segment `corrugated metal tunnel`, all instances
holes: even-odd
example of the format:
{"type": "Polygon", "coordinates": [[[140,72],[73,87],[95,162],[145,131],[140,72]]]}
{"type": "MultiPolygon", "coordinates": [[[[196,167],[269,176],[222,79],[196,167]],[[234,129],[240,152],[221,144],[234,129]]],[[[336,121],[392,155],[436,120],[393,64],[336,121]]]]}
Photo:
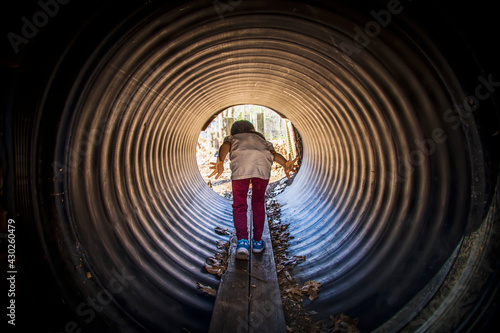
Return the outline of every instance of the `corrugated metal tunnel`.
{"type": "MultiPolygon", "coordinates": [[[[51,69],[32,83],[40,92],[38,101],[22,108],[27,113],[36,108],[28,125],[19,121],[19,128],[29,128],[29,140],[17,141],[16,166],[30,182],[17,182],[19,204],[35,223],[67,306],[80,326],[98,331],[149,332],[201,332],[207,330],[214,300],[196,290],[196,282],[216,286],[219,281],[203,271],[203,262],[213,251],[218,236],[212,231],[215,226],[232,227],[231,202],[217,195],[204,183],[196,164],[196,144],[201,127],[218,112],[236,104],[257,104],[272,108],[292,121],[303,139],[303,164],[292,185],[277,199],[294,238],[289,250],[308,259],[294,271],[298,281],[314,279],[323,283],[319,298],[310,305],[321,317],[341,313],[360,318],[361,331],[460,331],[471,327],[492,302],[497,281],[498,167],[493,134],[498,127],[493,98],[495,74],[479,72],[468,55],[453,57],[456,47],[439,43],[454,38],[450,29],[431,35],[432,24],[422,19],[423,13],[435,20],[439,12],[409,1],[360,3],[274,1],[190,2],[166,5],[152,2],[114,6],[107,4],[80,12],[77,5],[60,6],[53,28],[69,26],[63,37],[72,41],[57,57],[51,69]],[[71,31],[73,18],[88,19],[81,30],[71,31]],[[90,310],[89,298],[106,305],[90,310]]],[[[43,49],[43,37],[28,48],[43,49]]]]}

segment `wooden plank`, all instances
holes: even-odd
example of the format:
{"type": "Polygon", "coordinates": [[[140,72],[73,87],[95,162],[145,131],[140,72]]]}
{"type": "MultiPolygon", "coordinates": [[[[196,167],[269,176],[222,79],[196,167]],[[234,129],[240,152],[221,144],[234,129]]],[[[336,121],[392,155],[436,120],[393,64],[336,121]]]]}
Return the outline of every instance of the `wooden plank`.
{"type": "Polygon", "coordinates": [[[277,276],[268,224],[265,223],[264,230],[262,238],[267,246],[262,253],[252,253],[250,267],[251,271],[250,284],[250,291],[249,326],[250,332],[271,333],[275,333],[286,332],[286,328],[277,276]]]}
{"type": "MultiPolygon", "coordinates": [[[[222,277],[219,287],[210,326],[209,333],[229,332],[282,333],[286,332],[286,327],[281,300],[268,224],[265,224],[262,238],[266,244],[265,250],[258,254],[250,252],[250,261],[236,260],[235,256],[237,239],[234,233],[231,239],[231,244],[229,250],[229,261],[228,268],[222,277]]],[[[252,215],[250,199],[248,199],[248,221],[250,234],[252,230],[252,215]]]]}
{"type": "Polygon", "coordinates": [[[248,321],[249,303],[248,299],[249,291],[249,277],[248,273],[249,265],[249,261],[236,260],[235,256],[236,252],[236,236],[233,232],[229,249],[229,258],[228,267],[221,279],[217,293],[217,296],[209,330],[210,333],[219,333],[248,332],[248,321]]]}

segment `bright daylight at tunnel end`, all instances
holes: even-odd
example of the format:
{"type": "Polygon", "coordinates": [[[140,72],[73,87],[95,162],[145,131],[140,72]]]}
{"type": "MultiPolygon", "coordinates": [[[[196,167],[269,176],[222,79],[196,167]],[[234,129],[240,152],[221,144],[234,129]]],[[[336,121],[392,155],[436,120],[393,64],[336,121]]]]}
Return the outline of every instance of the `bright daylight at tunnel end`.
{"type": "Polygon", "coordinates": [[[42,332],[208,332],[216,297],[200,291],[199,285],[217,289],[221,279],[205,271],[204,264],[222,238],[213,229],[233,230],[230,172],[218,183],[208,177],[210,161],[215,163],[217,150],[234,120],[247,119],[284,155],[289,153],[299,160],[300,169],[287,184],[275,164],[273,178],[285,190],[272,198],[288,236],[287,256],[305,260],[287,272],[300,286],[314,280],[321,284],[317,296],[301,304],[318,321],[345,314],[358,319],[360,332],[482,332],[498,326],[498,289],[500,280],[499,177],[500,115],[497,102],[500,88],[499,55],[493,44],[498,32],[498,15],[488,1],[442,2],[401,0],[375,1],[224,1],[85,1],[41,0],[9,3],[2,12],[2,89],[0,173],[2,268],[8,277],[4,297],[4,321],[13,332],[35,323],[42,332]]]}

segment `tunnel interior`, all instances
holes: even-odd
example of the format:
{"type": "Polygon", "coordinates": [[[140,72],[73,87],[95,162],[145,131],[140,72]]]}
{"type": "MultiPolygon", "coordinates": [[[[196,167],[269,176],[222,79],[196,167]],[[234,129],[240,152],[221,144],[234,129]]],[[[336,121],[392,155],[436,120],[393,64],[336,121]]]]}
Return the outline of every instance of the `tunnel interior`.
{"type": "Polygon", "coordinates": [[[290,120],[301,135],[303,150],[301,168],[292,185],[276,199],[282,206],[282,219],[290,224],[291,252],[308,258],[293,272],[297,281],[317,280],[323,284],[318,299],[308,305],[321,318],[343,313],[360,318],[360,330],[390,332],[428,328],[455,331],[474,324],[472,317],[484,312],[494,295],[496,272],[498,162],[494,147],[498,140],[498,115],[494,102],[490,72],[481,72],[464,50],[457,59],[458,43],[441,44],[455,37],[451,26],[438,32],[423,16],[443,21],[439,8],[405,1],[374,2],[278,1],[244,1],[220,2],[194,1],[163,4],[159,2],[129,3],[118,8],[112,1],[81,11],[81,5],[59,5],[59,12],[36,40],[27,45],[22,80],[36,73],[38,78],[32,82],[34,97],[18,103],[32,121],[19,125],[18,133],[29,133],[29,140],[17,142],[18,148],[16,166],[30,182],[15,184],[21,208],[26,206],[57,285],[74,320],[90,330],[113,330],[123,332],[206,331],[215,300],[197,291],[196,282],[216,287],[219,280],[203,271],[203,263],[220,237],[213,232],[215,225],[232,229],[231,203],[213,192],[203,181],[196,163],[196,144],[201,129],[219,112],[232,105],[257,104],[271,108],[290,120]],[[67,27],[59,47],[47,52],[54,66],[41,70],[34,54],[62,27],[67,27]],[[99,300],[101,307],[92,311],[88,299],[99,300]]]}

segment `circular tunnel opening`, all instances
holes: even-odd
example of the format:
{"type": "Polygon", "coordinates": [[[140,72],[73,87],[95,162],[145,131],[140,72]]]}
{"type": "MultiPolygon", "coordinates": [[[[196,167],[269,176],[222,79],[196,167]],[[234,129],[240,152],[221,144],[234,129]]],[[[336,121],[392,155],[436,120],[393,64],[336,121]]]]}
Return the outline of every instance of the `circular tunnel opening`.
{"type": "MultiPolygon", "coordinates": [[[[196,153],[198,167],[205,183],[217,193],[229,199],[232,199],[231,176],[229,160],[228,157],[225,162],[225,172],[217,179],[209,177],[213,170],[210,163],[215,161],[218,154],[218,150],[225,137],[229,136],[231,132],[231,126],[235,121],[244,120],[250,121],[259,133],[263,134],[266,139],[273,144],[274,150],[287,158],[299,158],[302,151],[300,135],[289,120],[283,117],[273,110],[259,105],[252,105],[245,104],[234,106],[224,110],[210,119],[203,128],[198,139],[196,153]]],[[[286,177],[284,171],[277,163],[273,163],[269,182],[271,186],[276,182],[282,181],[286,177]]]]}
{"type": "MultiPolygon", "coordinates": [[[[219,282],[201,269],[215,242],[214,226],[232,227],[231,203],[210,189],[200,175],[195,152],[201,128],[219,111],[243,103],[264,105],[285,115],[299,131],[303,147],[301,168],[289,189],[277,197],[294,239],[289,250],[308,259],[293,272],[298,281],[316,280],[323,284],[319,298],[309,305],[321,319],[344,312],[359,318],[362,331],[397,332],[429,329],[451,331],[475,325],[473,316],[483,311],[491,298],[484,296],[496,287],[496,267],[498,163],[494,148],[497,114],[493,101],[494,76],[467,68],[467,72],[456,73],[458,60],[449,58],[456,46],[445,49],[421,19],[429,7],[406,4],[278,1],[271,4],[259,1],[213,2],[193,1],[168,5],[152,2],[139,6],[107,7],[79,12],[75,4],[71,13],[79,17],[92,17],[83,28],[75,28],[70,44],[55,59],[53,70],[37,82],[40,95],[35,107],[38,111],[32,122],[18,126],[30,126],[33,145],[26,159],[31,189],[24,182],[17,185],[32,194],[32,219],[72,317],[81,325],[104,331],[207,331],[214,300],[196,290],[196,282],[214,286],[219,282]],[[101,300],[106,304],[93,311],[88,300],[101,300]]],[[[60,19],[59,24],[72,26],[72,19],[60,19]]],[[[29,45],[39,51],[42,43],[29,45]]]]}

